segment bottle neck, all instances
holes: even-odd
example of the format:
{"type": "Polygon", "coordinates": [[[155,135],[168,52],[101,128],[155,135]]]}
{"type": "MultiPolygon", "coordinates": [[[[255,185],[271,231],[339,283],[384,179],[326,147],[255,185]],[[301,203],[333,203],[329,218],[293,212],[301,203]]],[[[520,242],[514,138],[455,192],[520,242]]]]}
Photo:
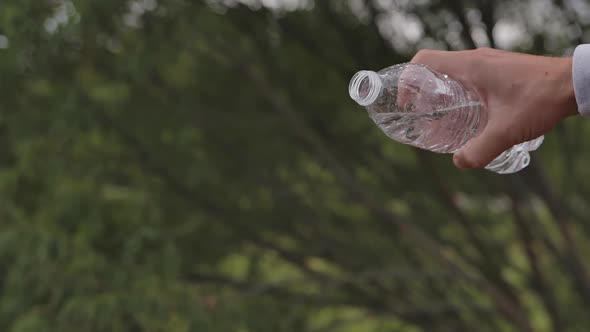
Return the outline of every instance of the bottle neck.
{"type": "Polygon", "coordinates": [[[350,97],[360,105],[363,106],[368,106],[374,103],[380,95],[383,87],[383,83],[378,73],[371,71],[360,71],[354,75],[350,82],[349,89],[350,97]]]}

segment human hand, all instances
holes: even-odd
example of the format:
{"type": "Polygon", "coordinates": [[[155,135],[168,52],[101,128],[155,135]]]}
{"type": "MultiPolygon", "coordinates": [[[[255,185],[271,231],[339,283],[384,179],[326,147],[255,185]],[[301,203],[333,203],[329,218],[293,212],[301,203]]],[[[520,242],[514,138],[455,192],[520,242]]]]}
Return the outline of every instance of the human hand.
{"type": "Polygon", "coordinates": [[[503,152],[513,146],[536,138],[551,130],[555,125],[568,116],[577,114],[577,110],[572,79],[572,58],[560,58],[537,56],[483,48],[474,50],[453,52],[443,51],[423,50],[417,53],[411,62],[425,65],[439,72],[446,74],[468,86],[473,87],[482,98],[488,113],[488,123],[480,135],[474,138],[454,154],[454,164],[460,168],[483,168],[503,152]]]}

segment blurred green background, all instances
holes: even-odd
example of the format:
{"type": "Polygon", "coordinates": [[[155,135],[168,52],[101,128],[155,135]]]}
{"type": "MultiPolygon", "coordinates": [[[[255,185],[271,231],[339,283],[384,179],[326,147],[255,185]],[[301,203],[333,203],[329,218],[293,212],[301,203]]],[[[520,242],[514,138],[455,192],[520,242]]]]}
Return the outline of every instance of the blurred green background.
{"type": "Polygon", "coordinates": [[[460,49],[488,46],[544,55],[568,55],[576,45],[590,40],[590,3],[580,0],[315,0],[300,1],[96,0],[4,0],[0,6],[0,331],[23,332],[56,331],[343,332],[590,331],[590,206],[590,126],[580,118],[570,118],[550,134],[527,170],[507,177],[483,171],[459,171],[453,167],[450,156],[420,151],[388,140],[347,94],[348,79],[359,69],[377,69],[409,60],[419,48],[460,49]]]}

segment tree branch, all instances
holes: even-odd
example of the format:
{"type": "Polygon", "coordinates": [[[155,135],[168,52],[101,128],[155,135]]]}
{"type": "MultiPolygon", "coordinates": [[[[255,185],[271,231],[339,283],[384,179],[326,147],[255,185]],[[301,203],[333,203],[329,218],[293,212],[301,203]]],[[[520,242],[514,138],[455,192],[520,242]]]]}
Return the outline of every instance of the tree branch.
{"type": "Polygon", "coordinates": [[[482,21],[485,26],[485,31],[491,48],[496,48],[496,43],[495,39],[493,35],[493,29],[496,23],[494,16],[495,12],[495,8],[496,0],[483,0],[482,8],[481,9],[482,21]]]}
{"type": "Polygon", "coordinates": [[[489,251],[484,242],[473,227],[473,224],[458,205],[446,185],[440,179],[430,157],[427,152],[416,149],[417,155],[425,169],[425,173],[429,176],[436,187],[438,195],[442,201],[456,217],[459,223],[466,232],[469,240],[475,247],[481,256],[483,263],[472,261],[472,264],[482,271],[485,278],[498,287],[509,300],[512,301],[514,308],[518,308],[518,314],[523,318],[527,316],[526,312],[521,302],[512,286],[505,280],[499,272],[498,264],[495,264],[496,260],[494,256],[489,251]]]}
{"type": "Polygon", "coordinates": [[[543,170],[542,165],[533,161],[530,166],[530,173],[532,178],[530,182],[531,186],[546,204],[556,224],[563,239],[563,244],[567,257],[568,265],[573,275],[580,293],[583,297],[586,303],[590,304],[590,277],[584,263],[582,256],[577,247],[576,241],[567,216],[566,207],[560,201],[550,184],[543,170]]]}
{"type": "Polygon", "coordinates": [[[461,33],[463,41],[466,43],[468,49],[475,49],[476,45],[471,35],[471,27],[467,19],[464,8],[465,7],[461,1],[462,0],[448,0],[447,6],[456,17],[463,28],[461,33]]]}
{"type": "Polygon", "coordinates": [[[531,270],[533,287],[539,294],[548,313],[550,318],[554,332],[558,332],[563,331],[564,327],[563,320],[559,311],[559,306],[555,297],[545,278],[539,265],[537,254],[534,247],[534,237],[521,211],[521,201],[523,198],[523,193],[518,188],[518,183],[511,182],[510,185],[511,190],[509,192],[511,197],[513,218],[515,225],[520,237],[522,245],[529,263],[531,270]]]}
{"type": "MultiPolygon", "coordinates": [[[[212,285],[226,287],[236,290],[245,295],[262,295],[266,294],[274,297],[298,301],[302,303],[323,306],[350,306],[368,310],[373,313],[383,315],[391,315],[407,321],[417,322],[418,326],[421,322],[428,321],[437,316],[446,316],[450,314],[459,314],[459,308],[446,302],[440,303],[431,303],[427,306],[398,309],[394,309],[379,303],[373,302],[361,303],[338,297],[298,292],[288,289],[283,283],[263,283],[265,282],[254,283],[233,278],[217,274],[210,274],[199,272],[192,272],[184,275],[184,279],[188,282],[203,285],[212,285]]],[[[486,308],[482,308],[478,305],[474,304],[480,310],[487,310],[486,308]]]]}

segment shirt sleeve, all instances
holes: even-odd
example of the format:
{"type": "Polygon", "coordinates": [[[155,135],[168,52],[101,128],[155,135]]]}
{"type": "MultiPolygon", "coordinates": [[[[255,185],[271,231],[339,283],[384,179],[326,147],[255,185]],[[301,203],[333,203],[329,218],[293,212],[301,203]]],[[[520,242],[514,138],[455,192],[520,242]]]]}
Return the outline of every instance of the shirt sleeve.
{"type": "Polygon", "coordinates": [[[582,44],[575,48],[573,59],[573,66],[572,70],[574,90],[578,111],[583,116],[590,117],[590,44],[582,44]]]}

